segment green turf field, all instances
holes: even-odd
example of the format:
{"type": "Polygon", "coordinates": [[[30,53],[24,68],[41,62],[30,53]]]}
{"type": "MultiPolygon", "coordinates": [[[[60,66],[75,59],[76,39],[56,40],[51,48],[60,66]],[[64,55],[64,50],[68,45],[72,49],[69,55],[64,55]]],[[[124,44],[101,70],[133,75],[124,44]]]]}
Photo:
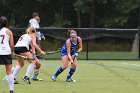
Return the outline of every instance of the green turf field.
{"type": "MultiPolygon", "coordinates": [[[[99,60],[106,59],[138,59],[138,54],[139,56],[138,52],[123,52],[125,51],[121,52],[109,52],[105,51],[101,52],[97,52],[93,51],[95,52],[88,52],[88,58],[91,59],[101,59],[99,60]]],[[[53,58],[57,58],[57,59],[61,57],[59,53],[57,53],[53,54],[44,56],[44,58],[48,58],[52,59],[53,58]]],[[[81,52],[78,57],[80,59],[87,59],[87,55],[86,52],[81,52]]]]}
{"type": "MultiPolygon", "coordinates": [[[[19,74],[18,73],[17,80],[18,80],[20,84],[19,85],[15,85],[15,93],[140,93],[140,62],[138,61],[116,60],[114,61],[100,60],[89,60],[91,61],[83,60],[79,60],[77,70],[73,77],[73,78],[77,80],[77,82],[73,83],[69,83],[65,82],[66,77],[68,72],[68,69],[66,70],[58,77],[56,82],[51,81],[51,77],[57,69],[60,66],[61,62],[60,60],[43,60],[41,61],[42,65],[39,77],[43,79],[43,81],[32,81],[30,85],[27,84],[21,79],[25,74],[28,64],[27,61],[25,66],[19,74]]],[[[1,79],[0,86],[0,93],[9,93],[8,90],[8,86],[6,81],[2,81],[2,79],[5,74],[5,68],[6,67],[2,66],[0,68],[0,81],[1,79]]],[[[14,63],[15,65],[15,60],[14,63]]]]}

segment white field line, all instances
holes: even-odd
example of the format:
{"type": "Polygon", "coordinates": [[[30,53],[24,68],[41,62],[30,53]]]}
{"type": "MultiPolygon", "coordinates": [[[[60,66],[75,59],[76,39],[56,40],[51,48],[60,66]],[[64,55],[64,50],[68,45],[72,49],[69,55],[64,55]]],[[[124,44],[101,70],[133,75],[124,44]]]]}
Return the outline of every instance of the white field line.
{"type": "MultiPolygon", "coordinates": [[[[87,77],[82,79],[86,79],[99,80],[112,80],[123,79],[121,78],[115,78],[105,77],[101,78],[103,77],[95,77],[97,78],[94,77],[90,78],[92,77],[87,77]]],[[[140,80],[139,76],[138,78],[129,78],[129,79],[140,80]]],[[[79,78],[82,78],[77,76],[76,75],[77,80],[79,78]]],[[[127,77],[124,79],[128,79],[127,77]]]]}
{"type": "Polygon", "coordinates": [[[140,66],[140,64],[136,64],[126,63],[121,63],[125,66],[140,66]]]}

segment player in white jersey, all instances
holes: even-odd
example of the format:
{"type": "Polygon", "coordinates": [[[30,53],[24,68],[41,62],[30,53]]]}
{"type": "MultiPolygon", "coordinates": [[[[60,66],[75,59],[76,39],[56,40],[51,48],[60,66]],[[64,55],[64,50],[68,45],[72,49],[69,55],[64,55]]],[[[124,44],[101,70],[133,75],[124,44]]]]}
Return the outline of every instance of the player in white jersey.
{"type": "Polygon", "coordinates": [[[29,45],[31,45],[32,39],[30,35],[29,34],[25,34],[21,36],[17,43],[16,42],[15,48],[18,47],[26,47],[29,51],[29,45]]]}
{"type": "Polygon", "coordinates": [[[8,82],[10,93],[14,93],[14,81],[11,69],[12,69],[12,55],[14,50],[14,46],[13,35],[11,31],[7,28],[6,27],[8,21],[6,17],[2,16],[1,18],[0,16],[0,65],[5,65],[6,69],[7,79],[8,77],[8,82]]]}
{"type": "MultiPolygon", "coordinates": [[[[39,13],[35,12],[32,14],[32,16],[33,18],[29,20],[29,26],[35,28],[36,29],[40,28],[40,24],[39,26],[40,20],[39,13]]],[[[45,36],[44,35],[41,31],[37,31],[37,43],[41,49],[41,41],[42,39],[45,40],[45,36]]]]}
{"type": "MultiPolygon", "coordinates": [[[[15,54],[24,55],[22,56],[30,57],[34,57],[35,53],[35,48],[40,54],[45,55],[45,52],[41,50],[37,44],[36,43],[36,30],[32,27],[28,27],[30,28],[27,28],[26,32],[28,33],[23,35],[19,38],[19,39],[14,48],[15,54]],[[31,47],[32,50],[29,49],[30,45],[31,47]]],[[[37,58],[34,60],[27,60],[30,64],[27,69],[27,71],[25,77],[21,78],[28,84],[31,84],[29,78],[31,73],[34,68],[36,68],[35,70],[36,78],[39,73],[39,69],[41,65],[38,59],[37,58]]],[[[13,71],[14,81],[15,79],[14,83],[17,84],[19,83],[16,81],[16,77],[18,73],[24,65],[24,58],[18,57],[17,56],[18,63],[15,68],[14,73],[13,71]]]]}

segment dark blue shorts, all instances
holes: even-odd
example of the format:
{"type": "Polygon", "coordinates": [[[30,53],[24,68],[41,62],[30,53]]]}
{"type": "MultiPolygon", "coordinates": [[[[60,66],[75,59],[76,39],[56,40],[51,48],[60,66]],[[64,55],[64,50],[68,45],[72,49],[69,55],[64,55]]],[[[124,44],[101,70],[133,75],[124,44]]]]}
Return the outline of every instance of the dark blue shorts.
{"type": "Polygon", "coordinates": [[[14,50],[15,54],[26,53],[24,52],[29,52],[29,50],[25,47],[14,47],[14,50]]]}
{"type": "Polygon", "coordinates": [[[9,55],[0,55],[0,65],[11,64],[12,64],[12,55],[11,54],[9,55]]]}
{"type": "MultiPolygon", "coordinates": [[[[67,50],[62,48],[61,51],[61,56],[66,56],[67,54],[67,50]]],[[[70,53],[72,57],[75,53],[75,51],[73,50],[71,50],[71,53],[70,53]]]]}

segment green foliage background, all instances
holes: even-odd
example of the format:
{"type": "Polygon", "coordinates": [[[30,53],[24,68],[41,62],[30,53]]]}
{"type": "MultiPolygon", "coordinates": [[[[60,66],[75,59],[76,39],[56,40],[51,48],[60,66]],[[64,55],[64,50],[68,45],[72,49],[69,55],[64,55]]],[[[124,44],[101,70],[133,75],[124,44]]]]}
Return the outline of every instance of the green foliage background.
{"type": "Polygon", "coordinates": [[[18,27],[22,28],[23,27],[27,27],[28,23],[28,20],[32,17],[32,13],[35,12],[39,12],[40,14],[41,20],[41,24],[39,24],[43,27],[94,27],[98,27],[103,28],[101,27],[118,28],[137,28],[138,26],[138,8],[139,0],[0,0],[0,15],[2,15],[7,16],[9,20],[10,18],[9,24],[11,28],[18,27]]]}

